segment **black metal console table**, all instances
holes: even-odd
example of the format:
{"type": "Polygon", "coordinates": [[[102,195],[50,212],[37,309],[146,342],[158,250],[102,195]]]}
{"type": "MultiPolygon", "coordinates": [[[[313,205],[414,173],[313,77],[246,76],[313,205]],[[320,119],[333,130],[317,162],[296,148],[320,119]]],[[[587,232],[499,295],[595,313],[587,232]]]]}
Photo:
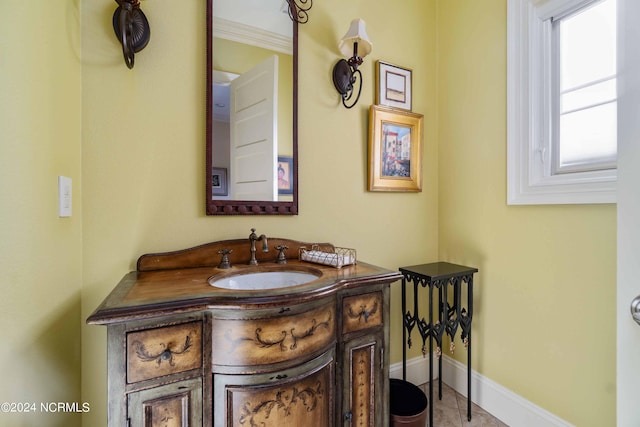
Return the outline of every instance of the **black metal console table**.
{"type": "Polygon", "coordinates": [[[443,262],[439,262],[399,268],[402,275],[403,351],[403,380],[406,380],[406,369],[407,347],[411,348],[412,344],[411,333],[416,326],[422,340],[422,350],[423,356],[429,355],[429,426],[433,427],[433,340],[437,344],[436,351],[438,359],[438,381],[439,399],[442,400],[442,338],[445,333],[451,337],[451,352],[455,348],[453,342],[457,329],[461,328],[461,337],[467,350],[467,418],[471,422],[471,325],[473,310],[473,275],[479,270],[475,268],[443,262]],[[419,310],[419,285],[428,289],[428,318],[420,317],[419,310]],[[413,282],[413,314],[407,308],[407,282],[413,282]],[[467,301],[466,308],[462,307],[462,284],[467,283],[467,301]],[[437,321],[435,317],[433,289],[438,289],[437,321]],[[450,287],[453,292],[450,305],[449,294],[450,287]]]}

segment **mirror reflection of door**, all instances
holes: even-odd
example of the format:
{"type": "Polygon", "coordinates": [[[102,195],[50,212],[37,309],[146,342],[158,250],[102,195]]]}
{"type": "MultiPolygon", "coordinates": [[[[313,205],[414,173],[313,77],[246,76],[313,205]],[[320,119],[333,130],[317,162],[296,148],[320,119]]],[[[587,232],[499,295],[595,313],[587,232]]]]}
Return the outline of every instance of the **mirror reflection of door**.
{"type": "Polygon", "coordinates": [[[276,168],[277,156],[277,119],[278,57],[274,55],[233,80],[230,85],[230,159],[229,180],[231,197],[236,200],[278,200],[276,168]]]}
{"type": "Polygon", "coordinates": [[[277,173],[278,137],[278,57],[273,55],[241,75],[215,70],[214,75],[214,137],[214,149],[213,156],[216,161],[216,167],[224,167],[228,172],[228,196],[214,196],[214,199],[255,200],[278,200],[277,173]]]}
{"type": "MultiPolygon", "coordinates": [[[[292,26],[286,10],[286,2],[279,0],[216,0],[212,46],[213,89],[212,98],[212,167],[226,169],[228,191],[227,196],[213,195],[214,200],[292,201],[294,196],[277,190],[277,156],[293,157],[293,83],[292,26]],[[274,109],[274,153],[263,153],[261,165],[254,162],[260,156],[241,153],[237,160],[232,160],[231,131],[229,124],[231,113],[228,109],[231,104],[227,94],[221,95],[220,82],[224,92],[230,92],[234,75],[243,75],[259,63],[277,56],[277,89],[275,96],[277,103],[274,109]],[[260,170],[266,173],[267,168],[274,168],[274,190],[268,185],[269,191],[257,190],[254,185],[235,185],[236,181],[255,181],[253,174],[260,170]],[[240,163],[253,165],[241,170],[237,170],[240,163]]],[[[233,126],[235,134],[252,131],[258,120],[254,118],[254,123],[243,130],[237,124],[233,126]]]]}

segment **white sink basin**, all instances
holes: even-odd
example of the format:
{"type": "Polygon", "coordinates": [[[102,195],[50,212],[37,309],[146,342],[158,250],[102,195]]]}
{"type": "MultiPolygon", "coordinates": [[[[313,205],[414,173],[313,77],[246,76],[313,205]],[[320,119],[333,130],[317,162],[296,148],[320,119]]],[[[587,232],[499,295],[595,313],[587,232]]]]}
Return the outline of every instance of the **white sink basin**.
{"type": "Polygon", "coordinates": [[[310,282],[319,278],[321,274],[317,274],[301,271],[288,271],[269,271],[251,272],[245,274],[241,273],[234,275],[217,279],[212,277],[209,281],[210,285],[220,288],[238,290],[258,290],[284,288],[299,285],[310,282]]]}

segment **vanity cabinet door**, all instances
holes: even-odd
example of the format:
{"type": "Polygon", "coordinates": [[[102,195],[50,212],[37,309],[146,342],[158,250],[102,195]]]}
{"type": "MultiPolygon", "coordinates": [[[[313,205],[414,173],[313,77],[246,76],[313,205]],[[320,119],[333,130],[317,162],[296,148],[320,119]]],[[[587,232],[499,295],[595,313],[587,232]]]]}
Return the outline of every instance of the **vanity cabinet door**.
{"type": "Polygon", "coordinates": [[[334,396],[335,384],[335,353],[333,349],[310,361],[294,368],[263,374],[242,375],[214,374],[213,427],[225,427],[334,427],[334,412],[335,400],[334,396]]]}
{"type": "Polygon", "coordinates": [[[128,421],[130,427],[199,427],[203,425],[202,406],[202,379],[191,379],[128,394],[128,421]]]}
{"type": "Polygon", "coordinates": [[[384,384],[385,378],[383,344],[382,334],[378,333],[354,339],[344,344],[343,358],[342,385],[343,394],[342,411],[343,425],[361,427],[376,427],[387,425],[384,421],[389,419],[386,408],[388,404],[385,400],[384,384]]]}

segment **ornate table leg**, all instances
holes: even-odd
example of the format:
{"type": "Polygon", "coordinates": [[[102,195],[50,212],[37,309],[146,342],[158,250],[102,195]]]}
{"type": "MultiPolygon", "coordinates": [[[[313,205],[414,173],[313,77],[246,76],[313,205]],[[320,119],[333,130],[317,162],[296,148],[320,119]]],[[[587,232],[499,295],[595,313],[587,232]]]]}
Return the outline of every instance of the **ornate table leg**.
{"type": "MultiPolygon", "coordinates": [[[[433,352],[431,334],[430,332],[429,341],[429,398],[428,402],[429,410],[429,426],[432,427],[433,425],[433,359],[433,352]]],[[[433,287],[431,282],[428,283],[429,301],[428,300],[429,308],[429,322],[431,326],[433,319],[433,287]]]]}
{"type": "Polygon", "coordinates": [[[402,340],[403,344],[402,361],[402,379],[406,382],[406,370],[407,350],[405,345],[407,337],[407,328],[405,315],[406,311],[406,280],[403,275],[402,284],[402,289],[401,287],[402,295],[402,302],[401,300],[402,307],[403,321],[402,330],[403,336],[402,340]]]}
{"type": "Polygon", "coordinates": [[[473,276],[470,276],[468,280],[468,290],[467,294],[468,302],[468,317],[469,321],[468,328],[468,345],[467,349],[468,369],[468,378],[467,380],[468,390],[467,415],[468,421],[471,421],[471,392],[471,371],[472,367],[471,352],[471,334],[472,332],[471,327],[473,308],[473,276]]]}
{"type": "Polygon", "coordinates": [[[473,304],[473,276],[463,278],[463,281],[467,281],[467,309],[462,309],[461,311],[460,324],[462,332],[461,337],[467,349],[467,387],[468,391],[467,400],[467,417],[470,422],[471,418],[471,404],[472,400],[471,379],[472,360],[471,359],[471,328],[473,304]]]}

